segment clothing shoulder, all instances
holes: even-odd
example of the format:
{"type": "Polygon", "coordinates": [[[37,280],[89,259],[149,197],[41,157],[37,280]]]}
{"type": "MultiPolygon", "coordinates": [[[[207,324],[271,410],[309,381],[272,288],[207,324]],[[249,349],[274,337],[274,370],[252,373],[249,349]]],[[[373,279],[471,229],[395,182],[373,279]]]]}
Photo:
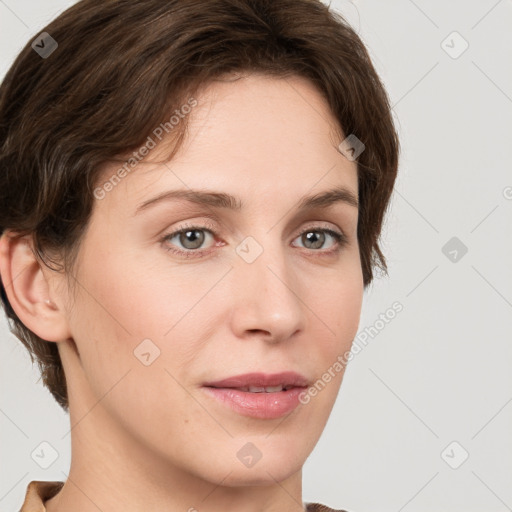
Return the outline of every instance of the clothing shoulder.
{"type": "Polygon", "coordinates": [[[307,503],[307,512],[347,512],[347,511],[339,509],[333,509],[325,505],[317,503],[307,503]]]}
{"type": "Polygon", "coordinates": [[[19,512],[45,512],[46,509],[44,505],[45,501],[50,499],[58,493],[64,484],[62,481],[31,481],[27,488],[24,501],[19,512]]]}
{"type": "MultiPolygon", "coordinates": [[[[44,502],[50,499],[58,493],[64,484],[62,481],[31,481],[28,486],[23,504],[19,512],[45,512],[46,510],[44,502]]],[[[307,503],[307,512],[346,512],[348,511],[337,509],[333,509],[325,505],[317,503],[307,503]]]]}

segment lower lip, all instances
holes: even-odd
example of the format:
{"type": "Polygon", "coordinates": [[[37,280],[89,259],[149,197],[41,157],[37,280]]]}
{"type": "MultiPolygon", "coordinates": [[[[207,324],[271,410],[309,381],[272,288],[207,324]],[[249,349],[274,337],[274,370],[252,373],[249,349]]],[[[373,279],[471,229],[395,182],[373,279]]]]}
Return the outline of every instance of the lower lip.
{"type": "Polygon", "coordinates": [[[285,391],[266,393],[268,392],[253,393],[231,388],[217,388],[204,386],[203,389],[211,396],[217,399],[235,411],[242,415],[262,419],[273,419],[281,417],[293,411],[299,405],[299,394],[308,388],[302,387],[297,387],[289,389],[285,391]]]}

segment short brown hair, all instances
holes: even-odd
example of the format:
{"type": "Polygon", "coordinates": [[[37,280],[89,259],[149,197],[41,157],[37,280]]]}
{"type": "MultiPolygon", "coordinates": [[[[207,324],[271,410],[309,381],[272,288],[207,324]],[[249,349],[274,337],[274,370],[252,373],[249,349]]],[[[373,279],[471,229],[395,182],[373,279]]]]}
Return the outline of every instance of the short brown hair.
{"type": "MultiPolygon", "coordinates": [[[[70,271],[90,216],[101,165],[141,146],[154,128],[163,122],[189,96],[223,74],[235,72],[259,72],[280,78],[296,75],[309,79],[325,98],[345,135],[353,134],[366,145],[358,159],[359,215],[357,231],[365,289],[372,281],[374,265],[387,272],[387,266],[378,241],[398,169],[399,143],[392,119],[388,97],[362,41],[342,17],[317,0],[81,0],[43,28],[59,45],[52,54],[42,58],[28,42],[11,66],[0,88],[0,234],[5,230],[32,237],[36,255],[47,265],[53,252],[65,264],[53,267],[70,271]]],[[[13,332],[37,360],[44,383],[64,410],[69,410],[65,376],[56,343],[44,341],[22,324],[8,301],[3,282],[0,289],[2,301],[13,332]]],[[[185,133],[186,121],[177,125],[176,151],[185,133]]]]}

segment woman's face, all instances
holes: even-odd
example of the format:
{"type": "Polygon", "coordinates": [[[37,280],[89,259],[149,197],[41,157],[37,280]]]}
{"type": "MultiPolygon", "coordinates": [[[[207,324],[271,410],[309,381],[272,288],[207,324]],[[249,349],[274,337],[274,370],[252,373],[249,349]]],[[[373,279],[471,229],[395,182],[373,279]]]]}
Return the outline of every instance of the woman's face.
{"type": "MultiPolygon", "coordinates": [[[[339,153],[333,129],[335,121],[320,94],[309,82],[299,78],[279,79],[253,75],[233,82],[215,82],[199,96],[189,115],[189,135],[176,157],[166,164],[160,163],[166,140],[156,142],[143,163],[139,163],[95,203],[90,224],[82,242],[74,277],[77,281],[75,300],[68,303],[68,325],[78,352],[73,352],[70,340],[59,344],[68,379],[72,421],[79,421],[75,433],[87,432],[110,446],[111,454],[120,446],[209,481],[237,486],[282,480],[299,471],[321,435],[340,388],[343,371],[332,372],[333,364],[348,350],[357,331],[363,295],[363,283],[357,236],[358,207],[338,198],[304,205],[307,199],[342,187],[358,197],[356,163],[339,153]],[[262,394],[206,389],[205,384],[249,373],[275,374],[294,371],[312,385],[330,369],[332,378],[310,400],[298,400],[294,390],[262,394]],[[206,202],[176,195],[152,202],[153,198],[172,191],[212,193],[232,196],[236,205],[212,195],[202,197],[206,202]]],[[[122,166],[118,163],[106,167],[102,184],[122,166]]]]}

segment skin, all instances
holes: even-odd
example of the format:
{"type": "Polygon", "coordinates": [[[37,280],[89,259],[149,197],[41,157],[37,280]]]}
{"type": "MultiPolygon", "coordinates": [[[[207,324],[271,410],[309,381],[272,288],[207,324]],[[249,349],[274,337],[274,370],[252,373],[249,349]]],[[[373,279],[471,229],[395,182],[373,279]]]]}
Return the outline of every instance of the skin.
{"type": "MultiPolygon", "coordinates": [[[[336,399],[344,372],[339,372],[315,397],[283,418],[267,420],[244,417],[204,394],[202,383],[252,371],[271,373],[292,369],[316,382],[350,346],[358,328],[363,295],[363,281],[357,237],[358,208],[339,201],[327,209],[301,212],[297,210],[298,199],[342,185],[357,195],[357,166],[336,150],[341,139],[335,132],[336,122],[325,101],[313,85],[299,77],[280,79],[254,74],[235,81],[215,82],[197,96],[198,104],[190,115],[189,136],[174,159],[162,165],[163,142],[101,200],[96,199],[91,220],[81,245],[74,277],[77,282],[75,296],[67,286],[72,277],[51,271],[34,258],[29,239],[14,241],[3,235],[0,247],[1,275],[10,285],[7,296],[23,323],[44,339],[58,343],[69,389],[72,456],[69,478],[60,493],[45,503],[49,512],[170,510],[175,511],[302,511],[302,467],[321,435],[336,399]],[[161,202],[135,216],[136,206],[164,191],[177,188],[206,189],[230,193],[245,203],[240,212],[201,206],[179,200],[161,202]],[[178,236],[161,240],[185,225],[213,227],[214,236],[204,231],[203,256],[188,259],[165,249],[188,250],[178,236]],[[329,255],[337,241],[326,233],[323,247],[312,249],[301,233],[322,228],[344,232],[348,243],[329,255]],[[147,337],[160,349],[160,356],[147,367],[134,356],[134,349],[147,337]],[[264,250],[250,265],[235,252],[236,246],[251,235],[264,250]],[[235,455],[249,441],[263,454],[254,466],[247,468],[235,455]]],[[[110,177],[119,167],[119,163],[106,165],[105,176],[110,177]]]]}

